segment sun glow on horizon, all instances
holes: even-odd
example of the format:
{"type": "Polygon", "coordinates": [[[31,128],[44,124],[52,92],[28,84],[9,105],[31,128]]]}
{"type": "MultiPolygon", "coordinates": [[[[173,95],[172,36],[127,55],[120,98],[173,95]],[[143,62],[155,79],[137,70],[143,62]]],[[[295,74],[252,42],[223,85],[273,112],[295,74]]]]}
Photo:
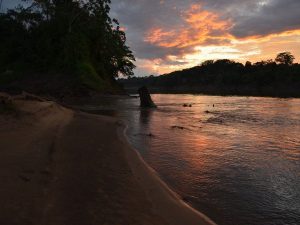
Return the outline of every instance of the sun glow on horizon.
{"type": "Polygon", "coordinates": [[[174,50],[175,54],[169,54],[162,58],[146,59],[138,59],[138,66],[151,74],[162,74],[195,66],[200,64],[206,60],[229,59],[244,63],[248,60],[254,62],[275,58],[277,53],[286,51],[290,51],[296,58],[296,62],[300,62],[300,29],[283,31],[279,33],[274,33],[266,35],[258,35],[239,38],[231,34],[230,30],[234,25],[232,21],[228,20],[224,20],[215,12],[207,11],[200,5],[193,4],[185,11],[181,13],[182,26],[174,27],[155,26],[148,29],[144,37],[144,41],[150,45],[169,50],[174,50]]]}

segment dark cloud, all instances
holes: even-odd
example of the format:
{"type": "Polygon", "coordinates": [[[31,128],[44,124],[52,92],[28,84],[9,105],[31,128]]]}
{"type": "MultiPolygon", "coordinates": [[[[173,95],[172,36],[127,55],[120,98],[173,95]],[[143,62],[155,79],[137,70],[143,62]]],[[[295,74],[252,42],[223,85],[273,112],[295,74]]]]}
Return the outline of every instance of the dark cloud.
{"type": "Polygon", "coordinates": [[[22,3],[24,4],[25,3],[20,0],[3,0],[2,3],[2,10],[10,9],[15,7],[22,3]]]}
{"type": "Polygon", "coordinates": [[[167,59],[165,60],[164,60],[163,64],[166,66],[181,66],[186,65],[189,63],[186,61],[180,61],[167,59]]]}
{"type": "Polygon", "coordinates": [[[233,26],[231,32],[235,37],[244,37],[257,35],[258,36],[262,36],[300,28],[300,0],[216,0],[212,1],[208,0],[199,0],[198,2],[204,5],[204,8],[208,10],[213,10],[217,12],[225,19],[229,19],[233,22],[233,26]]]}
{"type": "MultiPolygon", "coordinates": [[[[232,26],[229,32],[238,38],[256,35],[261,36],[284,31],[300,28],[300,0],[213,0],[186,0],[188,1],[176,0],[153,1],[145,0],[124,0],[122,1],[113,1],[112,6],[112,15],[120,20],[128,30],[127,34],[129,42],[138,57],[145,58],[160,58],[168,54],[175,54],[181,51],[175,48],[171,49],[153,45],[144,41],[145,32],[151,28],[155,27],[159,27],[170,30],[178,28],[183,25],[182,16],[182,12],[188,9],[193,4],[201,5],[205,11],[206,10],[217,13],[222,19],[231,21],[232,26]]],[[[205,43],[210,43],[218,44],[218,39],[211,39],[205,43]]],[[[223,43],[228,42],[228,40],[223,40],[223,43]]]]}
{"type": "Polygon", "coordinates": [[[165,27],[169,29],[174,28],[182,23],[180,16],[181,10],[183,7],[182,1],[167,1],[132,0],[125,0],[123,1],[112,1],[111,9],[112,7],[111,16],[117,18],[121,23],[121,25],[125,26],[127,30],[126,35],[127,33],[128,44],[131,46],[137,57],[142,58],[146,58],[150,59],[155,58],[162,58],[169,54],[178,54],[180,50],[173,48],[162,48],[149,43],[146,43],[144,39],[147,31],[151,28],[156,27],[165,27]]]}
{"type": "Polygon", "coordinates": [[[182,54],[182,51],[184,50],[177,48],[166,48],[158,46],[152,44],[146,43],[143,41],[136,40],[138,41],[134,42],[136,43],[131,45],[129,44],[132,48],[136,56],[140,58],[149,59],[155,59],[160,58],[164,59],[167,55],[175,55],[182,54]]]}
{"type": "Polygon", "coordinates": [[[285,31],[300,29],[300,0],[274,0],[272,1],[268,1],[265,5],[261,5],[253,16],[250,12],[249,15],[244,16],[240,15],[234,18],[236,23],[232,30],[232,34],[238,37],[244,37],[257,35],[262,36],[275,33],[279,33],[285,31]]]}

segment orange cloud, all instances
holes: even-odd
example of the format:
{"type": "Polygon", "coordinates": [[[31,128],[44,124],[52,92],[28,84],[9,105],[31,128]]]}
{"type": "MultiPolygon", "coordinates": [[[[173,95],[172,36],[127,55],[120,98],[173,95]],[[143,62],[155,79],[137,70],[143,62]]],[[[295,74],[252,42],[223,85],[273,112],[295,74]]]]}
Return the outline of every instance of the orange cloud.
{"type": "Polygon", "coordinates": [[[296,58],[295,62],[300,62],[300,34],[299,30],[295,30],[276,34],[269,35],[266,37],[243,39],[233,39],[231,43],[227,45],[212,45],[208,46],[204,45],[195,46],[192,50],[187,51],[183,54],[179,55],[168,55],[165,59],[152,61],[150,60],[147,61],[147,68],[145,68],[149,73],[160,74],[168,73],[174,71],[192,67],[198,65],[202,62],[209,59],[230,59],[244,63],[249,60],[250,61],[255,62],[263,60],[274,59],[279,52],[290,51],[296,58]],[[177,65],[176,62],[180,62],[177,65]]]}
{"type": "Polygon", "coordinates": [[[187,11],[182,13],[182,18],[185,24],[177,28],[169,29],[157,28],[153,28],[148,31],[144,40],[147,42],[157,46],[168,48],[184,48],[199,45],[211,40],[218,41],[222,41],[232,37],[227,33],[231,25],[230,21],[222,21],[216,13],[211,12],[203,10],[200,5],[192,5],[187,11]]]}
{"type": "Polygon", "coordinates": [[[166,50],[166,56],[160,59],[150,60],[145,60],[139,64],[144,69],[155,74],[161,74],[195,66],[208,59],[220,59],[225,58],[243,62],[249,60],[254,62],[269,59],[274,59],[279,52],[290,51],[296,56],[296,62],[300,62],[300,30],[293,30],[261,36],[250,36],[243,38],[238,38],[230,34],[231,28],[235,25],[229,20],[222,20],[217,13],[204,10],[200,5],[192,5],[189,9],[181,14],[183,25],[173,28],[154,27],[147,31],[144,41],[166,50]],[[173,52],[169,49],[178,49],[172,56],[173,52]]]}

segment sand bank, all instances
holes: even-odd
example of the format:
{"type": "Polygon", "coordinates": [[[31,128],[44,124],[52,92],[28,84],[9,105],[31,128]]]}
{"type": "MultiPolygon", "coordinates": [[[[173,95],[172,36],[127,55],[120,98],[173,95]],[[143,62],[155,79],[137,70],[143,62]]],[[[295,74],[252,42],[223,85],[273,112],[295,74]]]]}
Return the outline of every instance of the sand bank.
{"type": "Polygon", "coordinates": [[[125,125],[113,118],[87,114],[70,110],[51,102],[18,99],[13,101],[16,113],[0,113],[0,200],[0,224],[69,225],[88,225],[92,224],[103,225],[161,225],[165,224],[176,225],[195,225],[214,224],[209,219],[186,204],[160,180],[156,174],[143,160],[139,155],[128,143],[124,134],[125,125]]]}

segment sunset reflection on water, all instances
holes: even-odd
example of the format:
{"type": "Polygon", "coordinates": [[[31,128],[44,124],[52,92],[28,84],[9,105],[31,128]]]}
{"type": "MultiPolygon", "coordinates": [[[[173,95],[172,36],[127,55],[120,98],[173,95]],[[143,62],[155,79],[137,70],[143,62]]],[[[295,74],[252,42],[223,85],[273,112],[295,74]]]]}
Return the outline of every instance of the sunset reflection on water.
{"type": "Polygon", "coordinates": [[[259,98],[255,97],[228,97],[189,95],[153,95],[154,102],[158,105],[158,109],[146,110],[139,109],[139,99],[134,98],[117,100],[108,106],[90,106],[106,110],[112,108],[117,111],[117,115],[129,123],[128,135],[131,143],[138,149],[144,158],[173,189],[182,196],[184,200],[210,217],[219,224],[230,225],[249,225],[253,224],[266,225],[276,224],[293,225],[299,224],[300,210],[300,99],[259,98]],[[193,105],[191,107],[183,107],[184,103],[193,105]]]}

